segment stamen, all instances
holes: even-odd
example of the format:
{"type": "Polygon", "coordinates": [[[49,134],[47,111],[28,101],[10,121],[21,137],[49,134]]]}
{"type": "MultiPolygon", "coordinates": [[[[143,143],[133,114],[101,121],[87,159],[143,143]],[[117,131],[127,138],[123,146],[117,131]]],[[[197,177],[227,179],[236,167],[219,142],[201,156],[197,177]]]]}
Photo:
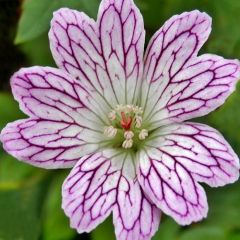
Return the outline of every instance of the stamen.
{"type": "Polygon", "coordinates": [[[117,133],[117,129],[112,126],[107,126],[109,127],[105,127],[104,130],[104,135],[110,138],[116,137],[115,136],[117,133]]]}
{"type": "Polygon", "coordinates": [[[148,131],[146,129],[142,129],[139,134],[139,138],[140,140],[144,140],[148,135],[148,131]]]}
{"type": "Polygon", "coordinates": [[[134,137],[134,133],[131,131],[125,131],[124,135],[125,139],[132,139],[134,137]]]}
{"type": "Polygon", "coordinates": [[[142,124],[142,117],[138,116],[137,115],[135,119],[136,125],[134,125],[138,128],[140,128],[142,124]]]}
{"type": "MultiPolygon", "coordinates": [[[[139,144],[139,140],[144,140],[148,135],[148,131],[145,129],[143,129],[143,117],[142,119],[143,112],[142,108],[131,104],[124,105],[120,104],[113,109],[109,112],[108,116],[109,122],[109,126],[104,127],[104,135],[110,138],[116,137],[113,144],[122,146],[124,148],[130,148],[134,145],[134,141],[136,141],[135,145],[139,144]]],[[[133,146],[136,147],[138,146],[133,146]]]]}
{"type": "Polygon", "coordinates": [[[132,105],[126,105],[126,111],[129,112],[133,112],[134,106],[132,105]]]}
{"type": "Polygon", "coordinates": [[[135,106],[133,109],[134,113],[138,115],[142,115],[143,113],[143,111],[141,107],[135,106]]]}
{"type": "Polygon", "coordinates": [[[133,140],[131,139],[127,139],[122,143],[122,147],[127,149],[132,147],[133,145],[133,140]]]}
{"type": "Polygon", "coordinates": [[[113,121],[114,120],[116,119],[116,112],[115,111],[111,111],[108,115],[109,120],[113,121]]]}

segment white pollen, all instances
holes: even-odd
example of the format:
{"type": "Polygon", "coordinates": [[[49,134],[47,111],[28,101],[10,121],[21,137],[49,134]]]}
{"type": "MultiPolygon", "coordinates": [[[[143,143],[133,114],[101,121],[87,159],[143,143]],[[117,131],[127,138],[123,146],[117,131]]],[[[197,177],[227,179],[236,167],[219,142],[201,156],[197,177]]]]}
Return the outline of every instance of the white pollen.
{"type": "Polygon", "coordinates": [[[108,118],[112,121],[116,119],[116,112],[115,111],[111,111],[108,115],[108,118]]]}
{"type": "Polygon", "coordinates": [[[139,134],[139,138],[140,140],[144,140],[148,135],[148,131],[146,129],[142,129],[139,134]]]}
{"type": "Polygon", "coordinates": [[[137,114],[142,115],[143,113],[143,111],[141,107],[135,106],[133,109],[134,113],[137,114]]]}
{"type": "Polygon", "coordinates": [[[134,108],[134,106],[132,105],[126,105],[125,110],[128,112],[132,112],[134,108]]]}
{"type": "Polygon", "coordinates": [[[112,126],[107,126],[109,127],[105,127],[104,130],[104,135],[111,138],[115,137],[115,136],[117,133],[117,129],[112,126]]]}
{"type": "Polygon", "coordinates": [[[133,140],[131,139],[127,139],[122,143],[122,147],[128,149],[126,148],[131,148],[133,144],[133,140]]]}
{"type": "Polygon", "coordinates": [[[142,124],[142,117],[138,116],[137,115],[135,120],[136,122],[135,126],[138,128],[140,128],[142,124]]]}
{"type": "Polygon", "coordinates": [[[134,137],[134,133],[131,131],[125,131],[124,134],[124,138],[130,140],[128,139],[132,139],[134,137]]]}

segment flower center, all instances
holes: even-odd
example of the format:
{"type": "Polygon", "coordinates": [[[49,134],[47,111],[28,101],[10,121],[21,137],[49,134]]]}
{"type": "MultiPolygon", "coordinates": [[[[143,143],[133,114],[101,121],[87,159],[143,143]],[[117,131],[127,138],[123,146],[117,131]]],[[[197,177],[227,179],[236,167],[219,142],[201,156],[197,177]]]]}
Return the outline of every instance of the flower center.
{"type": "Polygon", "coordinates": [[[113,142],[116,144],[116,145],[126,149],[131,148],[140,141],[144,140],[148,135],[148,131],[142,127],[142,115],[143,113],[142,108],[134,105],[117,105],[116,108],[111,111],[108,115],[109,122],[109,126],[104,127],[104,135],[108,137],[117,140],[113,142]]]}

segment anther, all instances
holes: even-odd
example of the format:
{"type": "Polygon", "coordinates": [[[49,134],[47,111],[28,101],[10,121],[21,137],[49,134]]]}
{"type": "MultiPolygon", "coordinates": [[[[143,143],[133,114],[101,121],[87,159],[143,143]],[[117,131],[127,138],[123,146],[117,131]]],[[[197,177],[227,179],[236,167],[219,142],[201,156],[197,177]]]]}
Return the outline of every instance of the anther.
{"type": "Polygon", "coordinates": [[[132,139],[134,137],[134,133],[131,131],[125,131],[124,134],[124,138],[127,139],[132,139]]]}
{"type": "Polygon", "coordinates": [[[133,140],[131,139],[127,139],[122,143],[122,147],[127,149],[132,147],[133,145],[133,140]]]}
{"type": "Polygon", "coordinates": [[[112,121],[116,119],[116,112],[115,111],[111,111],[108,115],[108,118],[112,121]]]}
{"type": "Polygon", "coordinates": [[[139,138],[140,140],[144,140],[148,135],[148,131],[146,129],[142,129],[139,134],[139,138]]]}
{"type": "Polygon", "coordinates": [[[134,106],[132,105],[126,105],[126,111],[128,112],[132,112],[134,108],[134,106]]]}
{"type": "Polygon", "coordinates": [[[109,127],[105,127],[104,130],[104,135],[111,138],[115,137],[115,136],[117,133],[117,129],[112,126],[107,126],[109,127]]]}
{"type": "Polygon", "coordinates": [[[135,119],[136,124],[134,125],[138,128],[140,128],[142,124],[142,117],[138,116],[136,116],[135,119]]]}
{"type": "Polygon", "coordinates": [[[143,111],[141,107],[135,106],[133,109],[134,113],[137,114],[142,115],[143,113],[143,111]]]}

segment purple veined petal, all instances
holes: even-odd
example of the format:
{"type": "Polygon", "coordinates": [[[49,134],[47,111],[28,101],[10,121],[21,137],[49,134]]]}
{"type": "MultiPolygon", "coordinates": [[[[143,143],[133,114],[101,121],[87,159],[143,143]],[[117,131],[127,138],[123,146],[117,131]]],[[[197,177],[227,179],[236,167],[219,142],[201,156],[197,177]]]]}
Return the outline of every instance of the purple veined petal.
{"type": "Polygon", "coordinates": [[[108,217],[111,212],[116,200],[117,188],[120,172],[111,168],[111,163],[110,159],[106,158],[100,153],[97,153],[81,158],[65,181],[62,190],[62,208],[64,209],[65,213],[70,219],[71,227],[77,229],[78,233],[89,232],[108,217]]]}
{"type": "Polygon", "coordinates": [[[85,129],[77,125],[59,121],[38,119],[32,119],[20,120],[9,124],[2,130],[0,138],[3,143],[3,146],[6,151],[18,159],[38,167],[54,169],[55,168],[66,168],[74,166],[81,156],[92,152],[99,148],[97,142],[99,141],[96,137],[94,132],[88,129],[85,129]]]}
{"type": "Polygon", "coordinates": [[[146,52],[145,59],[144,81],[143,88],[149,91],[142,100],[145,104],[145,118],[153,122],[154,127],[172,122],[180,122],[192,118],[204,115],[212,111],[224,103],[225,99],[234,91],[237,80],[240,76],[240,66],[238,60],[227,60],[215,55],[207,54],[197,57],[197,53],[208,37],[211,30],[211,18],[205,13],[201,13],[198,11],[193,11],[174,16],[164,24],[164,25],[153,37],[150,42],[146,52]]]}
{"type": "Polygon", "coordinates": [[[59,67],[64,69],[77,79],[78,77],[87,88],[98,93],[110,104],[114,106],[118,103],[130,102],[137,97],[137,85],[138,79],[142,78],[144,42],[145,33],[141,14],[134,4],[132,0],[114,1],[107,1],[103,0],[101,4],[97,22],[82,13],[65,8],[61,9],[54,13],[49,34],[51,49],[55,60],[59,67]]]}
{"type": "Polygon", "coordinates": [[[205,13],[201,13],[196,10],[191,12],[186,12],[180,15],[176,15],[171,18],[154,34],[149,43],[144,58],[144,82],[147,86],[148,91],[147,98],[153,97],[155,88],[158,88],[158,94],[155,101],[156,102],[158,97],[162,94],[170,81],[170,77],[180,70],[185,64],[191,60],[191,58],[197,56],[198,51],[207,39],[211,30],[211,18],[205,13]]]}
{"type": "Polygon", "coordinates": [[[103,112],[99,108],[99,103],[94,99],[92,94],[77,81],[73,80],[68,74],[61,70],[48,67],[31,67],[29,68],[23,68],[16,72],[11,79],[11,85],[14,98],[19,102],[21,110],[29,116],[47,120],[61,121],[68,123],[74,123],[82,127],[97,131],[106,124],[107,119],[103,112]]]}
{"type": "Polygon", "coordinates": [[[53,13],[54,15],[51,24],[51,28],[49,32],[50,47],[56,63],[60,68],[66,70],[74,78],[80,81],[87,89],[99,94],[111,102],[115,105],[117,102],[113,92],[108,90],[112,88],[111,87],[105,68],[105,64],[102,57],[101,46],[100,46],[98,29],[97,29],[95,21],[83,13],[75,10],[71,10],[67,8],[63,8],[53,13]]]}
{"type": "Polygon", "coordinates": [[[107,71],[112,82],[113,89],[120,103],[133,103],[137,96],[139,84],[142,78],[143,66],[143,57],[145,37],[145,33],[143,19],[141,13],[132,0],[121,0],[117,1],[111,0],[103,0],[100,5],[99,9],[97,22],[99,29],[100,42],[102,49],[103,56],[106,66],[107,71]]]}
{"type": "Polygon", "coordinates": [[[127,239],[150,239],[152,235],[156,232],[160,219],[160,210],[155,207],[144,195],[138,183],[134,179],[127,176],[123,166],[130,159],[126,154],[113,150],[107,151],[101,153],[97,153],[81,158],[68,177],[65,181],[63,187],[63,208],[66,214],[70,219],[71,227],[76,228],[79,233],[91,231],[107,217],[113,210],[113,219],[115,227],[116,236],[118,240],[127,239]],[[126,208],[131,205],[132,210],[126,208]],[[120,160],[121,164],[117,164],[120,160]]]}
{"type": "Polygon", "coordinates": [[[157,131],[151,144],[159,147],[164,153],[169,154],[173,160],[181,163],[191,174],[196,181],[203,182],[213,187],[223,186],[227,184],[235,182],[239,177],[239,159],[231,147],[217,130],[203,124],[187,122],[182,124],[175,124],[161,128],[161,130],[157,131]]]}
{"type": "Polygon", "coordinates": [[[164,127],[159,130],[146,145],[146,150],[141,152],[139,157],[138,176],[140,184],[144,191],[162,211],[171,216],[179,223],[183,225],[198,221],[207,216],[208,207],[205,192],[198,182],[204,182],[214,187],[221,186],[236,181],[239,176],[239,162],[238,158],[229,145],[217,131],[205,125],[196,123],[186,123],[184,124],[176,124],[164,127]]]}
{"type": "Polygon", "coordinates": [[[93,110],[98,107],[88,91],[81,86],[80,83],[73,80],[67,74],[60,70],[46,67],[34,67],[19,70],[11,79],[12,90],[16,100],[19,101],[21,110],[29,115],[31,119],[22,120],[8,124],[2,131],[1,136],[1,140],[6,151],[19,159],[27,162],[31,164],[45,168],[54,168],[69,167],[73,166],[80,157],[93,151],[99,148],[99,145],[102,140],[102,130],[104,119],[93,110]]]}
{"type": "Polygon", "coordinates": [[[157,230],[159,225],[160,219],[160,210],[152,203],[145,197],[143,192],[139,185],[138,181],[131,181],[127,179],[122,177],[120,180],[118,193],[117,196],[117,203],[113,210],[113,220],[115,228],[115,232],[118,240],[129,240],[133,239],[144,240],[150,240],[157,230]]]}
{"type": "MultiPolygon", "coordinates": [[[[240,69],[238,60],[227,60],[215,55],[206,54],[197,58],[184,68],[172,79],[170,84],[167,87],[165,91],[157,101],[159,101],[155,106],[153,111],[148,115],[153,128],[172,122],[181,122],[185,120],[205,115],[222,105],[230,94],[234,91],[239,77],[240,69]]],[[[153,96],[149,102],[155,101],[153,96]]]]}
{"type": "Polygon", "coordinates": [[[203,218],[207,216],[208,208],[206,195],[203,189],[180,164],[176,163],[174,167],[171,169],[162,162],[163,154],[159,153],[159,156],[153,149],[152,151],[148,149],[148,152],[140,152],[140,163],[138,177],[141,186],[144,192],[153,202],[156,206],[166,214],[171,216],[176,222],[182,225],[185,225],[202,220],[203,218]]]}
{"type": "Polygon", "coordinates": [[[109,149],[104,151],[104,155],[111,159],[112,167],[114,170],[118,170],[120,173],[118,180],[118,186],[116,196],[116,203],[113,209],[113,221],[115,228],[115,233],[118,240],[129,240],[133,239],[146,240],[150,240],[157,230],[159,225],[160,219],[160,210],[156,208],[156,206],[148,200],[148,199],[144,194],[136,178],[136,168],[135,163],[136,161],[131,154],[114,149],[109,149]]]}

